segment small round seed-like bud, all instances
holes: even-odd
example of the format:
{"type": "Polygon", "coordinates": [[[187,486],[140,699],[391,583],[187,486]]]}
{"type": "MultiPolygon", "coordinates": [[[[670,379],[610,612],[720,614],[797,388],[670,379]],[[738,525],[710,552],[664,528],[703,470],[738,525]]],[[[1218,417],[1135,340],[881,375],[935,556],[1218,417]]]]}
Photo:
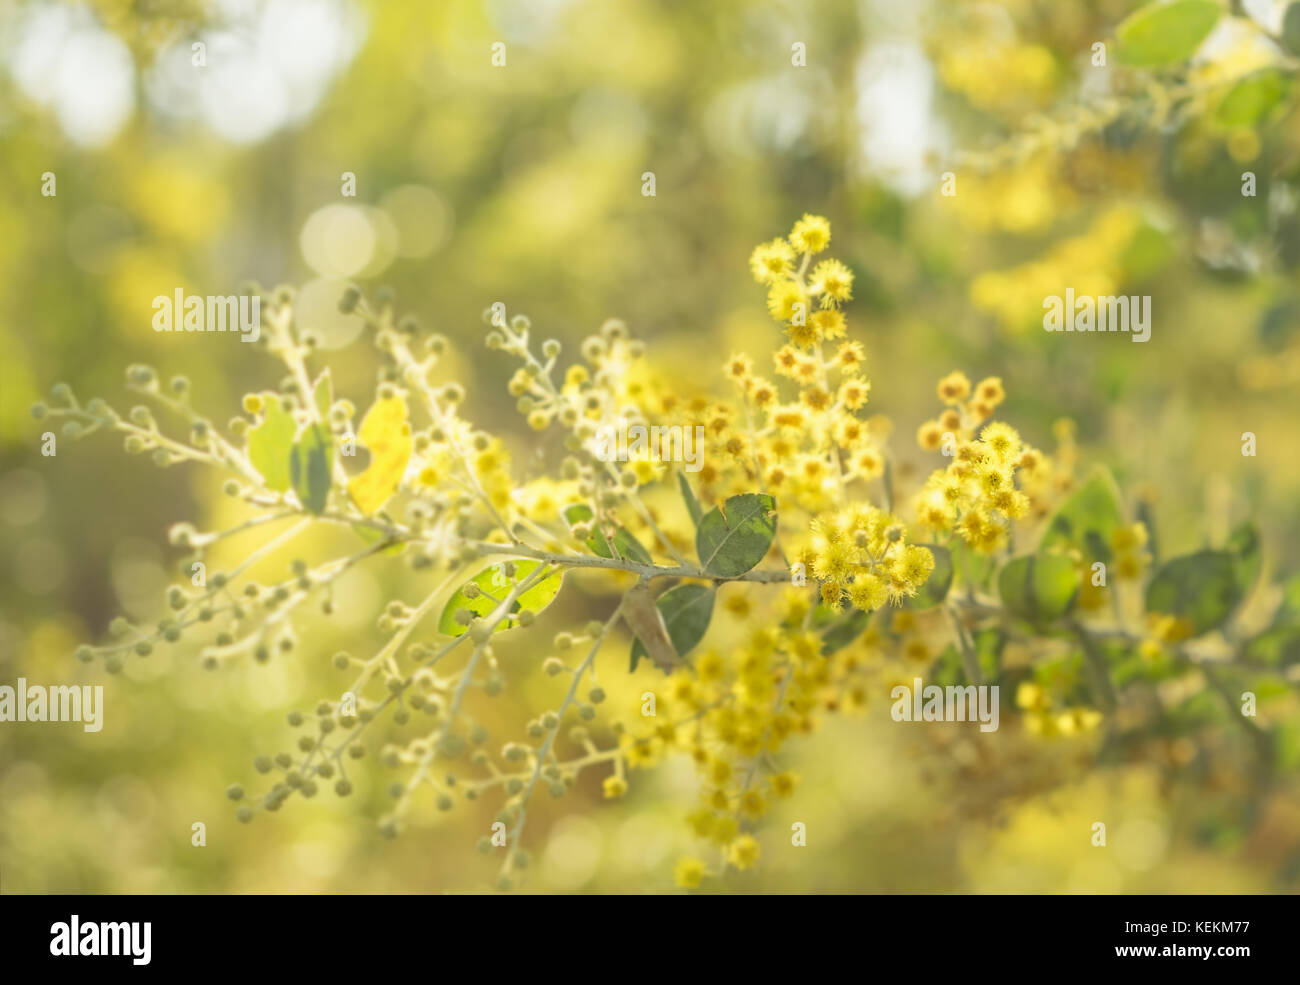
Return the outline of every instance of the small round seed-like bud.
{"type": "Polygon", "coordinates": [[[345,289],[339,301],[339,311],[345,314],[349,314],[355,311],[362,298],[361,292],[355,285],[348,285],[345,289]]]}
{"type": "Polygon", "coordinates": [[[244,792],[242,786],[236,784],[228,787],[226,791],[226,796],[233,801],[237,801],[243,798],[244,792]]]}

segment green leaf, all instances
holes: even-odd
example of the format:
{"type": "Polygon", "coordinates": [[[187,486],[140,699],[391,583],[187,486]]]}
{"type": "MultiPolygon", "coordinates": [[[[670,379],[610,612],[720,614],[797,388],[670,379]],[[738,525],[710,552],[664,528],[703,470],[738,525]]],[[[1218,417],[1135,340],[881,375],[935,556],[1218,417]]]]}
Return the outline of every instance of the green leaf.
{"type": "Polygon", "coordinates": [[[1228,617],[1242,596],[1238,579],[1238,557],[1226,551],[1203,550],[1194,554],[1171,559],[1158,569],[1147,586],[1146,607],[1148,611],[1169,614],[1185,620],[1191,625],[1193,635],[1199,635],[1222,624],[1228,617]]]}
{"type": "Polygon", "coordinates": [[[1292,2],[1285,11],[1281,35],[1282,46],[1292,55],[1300,55],[1300,2],[1292,2]]]}
{"type": "Polygon", "coordinates": [[[315,515],[324,511],[332,483],[333,445],[330,434],[323,426],[312,424],[305,428],[292,450],[289,467],[292,486],[304,508],[315,515]]]}
{"type": "Polygon", "coordinates": [[[598,557],[613,558],[616,550],[618,558],[643,564],[653,564],[653,558],[634,535],[619,525],[615,530],[612,547],[610,540],[598,523],[593,523],[594,514],[586,504],[573,504],[563,509],[563,517],[571,527],[583,523],[592,523],[592,533],[584,542],[598,557]]]}
{"type": "Polygon", "coordinates": [[[1150,4],[1137,10],[1120,24],[1116,32],[1121,60],[1131,65],[1148,68],[1159,67],[1182,61],[1192,55],[1213,29],[1223,12],[1217,0],[1170,0],[1150,4]]]}
{"type": "Polygon", "coordinates": [[[1282,601],[1275,613],[1273,618],[1272,627],[1295,625],[1300,625],[1300,575],[1290,577],[1281,587],[1283,595],[1282,601]]]}
{"type": "Polygon", "coordinates": [[[1243,649],[1244,655],[1249,661],[1271,667],[1284,668],[1300,662],[1300,627],[1292,626],[1283,626],[1264,631],[1247,641],[1243,649]]]}
{"type": "MultiPolygon", "coordinates": [[[[710,622],[716,593],[712,587],[693,583],[679,585],[663,593],[655,602],[662,616],[671,641],[679,657],[684,658],[704,637],[710,622]]],[[[630,655],[630,670],[635,671],[638,661],[648,653],[638,637],[633,642],[630,655]]]]}
{"type": "Polygon", "coordinates": [[[979,664],[985,680],[994,681],[1000,676],[1001,670],[1002,652],[1006,642],[1006,633],[1000,627],[990,627],[977,630],[972,634],[973,642],[979,664]]]}
{"type": "Polygon", "coordinates": [[[679,471],[677,477],[680,491],[693,523],[698,527],[702,518],[702,509],[698,500],[691,489],[688,481],[683,473],[679,471]]]}
{"type": "Polygon", "coordinates": [[[768,494],[742,494],[727,499],[723,507],[715,507],[699,521],[696,540],[697,553],[705,573],[726,577],[737,576],[750,570],[763,559],[771,545],[776,531],[775,500],[768,494]]]}
{"type": "Polygon", "coordinates": [[[1241,79],[1224,95],[1217,108],[1215,117],[1220,124],[1227,127],[1252,127],[1263,119],[1291,93],[1293,81],[1290,75],[1277,68],[1265,68],[1241,79]]]}
{"type": "Polygon", "coordinates": [[[863,633],[870,621],[871,613],[854,608],[846,615],[833,624],[823,633],[821,651],[822,656],[829,655],[849,645],[863,633]]]}
{"type": "MultiPolygon", "coordinates": [[[[512,562],[501,561],[482,569],[469,580],[480,588],[481,594],[474,598],[467,597],[463,588],[454,593],[443,608],[437,629],[444,634],[458,636],[468,628],[455,620],[455,613],[461,609],[466,609],[483,618],[494,612],[513,587],[513,582],[505,573],[505,564],[513,563],[515,571],[514,581],[521,582],[535,570],[540,562],[529,560],[516,560],[512,562]]],[[[508,614],[496,627],[497,632],[518,626],[518,614],[525,611],[539,613],[552,603],[562,585],[563,571],[557,568],[518,596],[513,603],[508,614]]]]}
{"type": "Polygon", "coordinates": [[[998,584],[999,594],[1005,607],[1010,613],[1031,623],[1042,624],[1060,619],[1070,611],[1076,599],[1078,587],[1078,576],[1072,562],[1062,555],[1041,553],[1016,558],[1006,564],[999,573],[998,584]]]}
{"type": "Polygon", "coordinates": [[[291,487],[290,458],[297,426],[292,415],[282,407],[279,398],[274,393],[261,394],[264,407],[263,420],[248,431],[247,450],[250,462],[261,475],[268,489],[276,491],[286,491],[291,487]]]}
{"type": "Polygon", "coordinates": [[[915,610],[925,610],[941,603],[946,598],[954,577],[954,568],[952,554],[946,548],[936,544],[923,543],[915,546],[926,547],[934,557],[934,567],[926,582],[920,588],[916,596],[906,600],[904,607],[915,610]]]}
{"type": "Polygon", "coordinates": [[[981,553],[971,548],[959,538],[954,538],[950,543],[950,551],[954,568],[954,577],[960,579],[963,584],[984,589],[990,588],[990,580],[997,566],[997,560],[994,555],[981,553]]]}
{"type": "Polygon", "coordinates": [[[1242,524],[1231,533],[1225,548],[1236,556],[1235,575],[1238,587],[1243,597],[1255,586],[1262,566],[1261,543],[1257,528],[1249,522],[1242,524]]]}
{"type": "Polygon", "coordinates": [[[966,680],[960,654],[955,644],[949,643],[938,655],[932,663],[926,676],[930,681],[942,687],[958,685],[966,680]]]}
{"type": "MultiPolygon", "coordinates": [[[[1109,471],[1099,467],[1076,489],[1051,518],[1040,544],[1040,549],[1067,546],[1094,551],[1099,540],[1108,553],[1112,533],[1123,524],[1123,515],[1117,486],[1109,471]]],[[[1108,556],[1092,559],[1106,561],[1108,556]]]]}

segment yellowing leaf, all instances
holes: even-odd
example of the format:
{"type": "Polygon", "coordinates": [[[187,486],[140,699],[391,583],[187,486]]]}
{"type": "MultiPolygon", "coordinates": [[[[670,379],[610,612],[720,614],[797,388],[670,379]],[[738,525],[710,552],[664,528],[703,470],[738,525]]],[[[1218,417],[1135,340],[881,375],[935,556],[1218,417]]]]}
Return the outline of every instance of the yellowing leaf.
{"type": "Polygon", "coordinates": [[[264,409],[263,420],[248,431],[247,449],[250,462],[262,476],[268,489],[281,492],[291,487],[290,457],[297,428],[293,416],[283,408],[276,394],[262,394],[264,409]]]}
{"type": "Polygon", "coordinates": [[[404,474],[412,452],[412,439],[406,403],[401,396],[378,400],[367,412],[358,433],[358,442],[369,450],[370,462],[365,471],[350,480],[347,490],[356,505],[365,515],[371,515],[386,503],[396,490],[404,474]]]}

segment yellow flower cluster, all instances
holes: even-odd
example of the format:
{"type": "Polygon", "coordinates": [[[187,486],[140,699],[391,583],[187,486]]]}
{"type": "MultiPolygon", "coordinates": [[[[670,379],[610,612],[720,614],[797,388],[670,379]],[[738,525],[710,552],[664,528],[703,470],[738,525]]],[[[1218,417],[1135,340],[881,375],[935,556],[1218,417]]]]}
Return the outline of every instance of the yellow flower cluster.
{"type": "Polygon", "coordinates": [[[1001,379],[987,378],[972,388],[968,377],[955,371],[939,382],[938,397],[949,406],[936,420],[925,423],[918,431],[918,442],[924,450],[938,450],[953,460],[947,468],[933,472],[917,495],[915,505],[917,522],[936,532],[955,531],[969,546],[983,553],[993,553],[1005,542],[1009,521],[1044,511],[1034,508],[1036,495],[1051,482],[1047,457],[1024,442],[1014,427],[996,421],[981,427],[1005,397],[1001,379]]]}
{"type": "MultiPolygon", "coordinates": [[[[629,768],[651,767],[667,756],[680,752],[692,757],[700,783],[700,805],[686,817],[694,836],[715,847],[723,867],[745,870],[758,863],[762,848],[750,830],[780,800],[793,796],[800,779],[795,773],[776,767],[774,759],[789,738],[813,732],[818,710],[833,711],[845,706],[859,707],[865,702],[864,663],[859,649],[824,656],[821,635],[805,628],[813,602],[806,591],[788,587],[778,608],[776,627],[751,632],[742,645],[726,653],[707,650],[694,660],[694,675],[673,675],[658,694],[653,723],[636,735],[624,735],[622,746],[629,768]]],[[[709,869],[695,856],[679,859],[674,875],[678,887],[696,888],[709,869]]],[[[645,721],[638,693],[635,719],[645,721]]]]}
{"type": "MultiPolygon", "coordinates": [[[[1148,537],[1145,525],[1141,523],[1118,526],[1110,535],[1111,561],[1107,566],[1108,576],[1127,581],[1138,580],[1152,559],[1145,549],[1148,537]]],[[[1073,554],[1073,559],[1080,576],[1080,588],[1077,601],[1078,608],[1089,611],[1099,610],[1105,605],[1108,597],[1105,588],[1095,584],[1091,574],[1093,559],[1076,550],[1073,554]]]]}
{"type": "Polygon", "coordinates": [[[883,474],[885,463],[883,441],[889,425],[884,419],[860,416],[870,399],[871,383],[862,373],[866,355],[860,343],[843,339],[846,329],[841,304],[851,298],[853,273],[838,260],[825,259],[812,266],[812,256],[828,247],[832,231],[826,218],[806,214],[787,237],[758,245],[749,261],[756,281],[769,285],[768,309],[785,327],[789,341],[774,352],[773,371],[798,387],[795,397],[784,395],[781,383],[757,371],[749,355],[735,354],[724,364],[724,372],[744,397],[740,408],[701,400],[688,405],[692,423],[703,425],[708,445],[707,463],[699,476],[704,491],[717,496],[752,490],[755,483],[787,504],[816,511],[834,507],[843,497],[844,486],[855,479],[870,480],[883,474]],[[823,343],[836,341],[834,352],[825,352],[823,343]],[[714,485],[726,475],[730,485],[714,485]]]}
{"type": "Polygon", "coordinates": [[[869,504],[858,503],[830,515],[813,518],[810,542],[804,553],[812,573],[821,583],[821,597],[825,604],[838,608],[846,598],[856,608],[868,612],[914,595],[933,570],[935,557],[927,548],[907,543],[905,530],[898,518],[869,504]]]}
{"type": "Polygon", "coordinates": [[[1025,727],[1033,734],[1047,738],[1079,736],[1095,730],[1102,720],[1102,714],[1094,709],[1081,706],[1054,708],[1046,691],[1037,683],[1026,681],[1019,685],[1016,696],[1016,704],[1024,713],[1025,727]]]}
{"type": "Polygon", "coordinates": [[[955,45],[945,48],[938,62],[940,78],[949,89],[963,94],[974,104],[984,110],[1019,112],[1043,106],[1053,98],[1058,78],[1058,69],[1052,52],[1044,46],[1013,41],[1000,43],[985,37],[984,43],[955,45]]]}
{"type": "Polygon", "coordinates": [[[1129,207],[1112,208],[1097,218],[1084,234],[1059,242],[1040,258],[1005,270],[984,272],[971,281],[970,299],[975,306],[996,316],[1006,330],[1014,332],[1041,325],[1044,298],[1061,295],[1066,286],[1072,286],[1077,296],[1109,296],[1117,294],[1124,277],[1123,256],[1141,227],[1141,218],[1129,207]]]}
{"type": "Polygon", "coordinates": [[[831,238],[830,222],[822,216],[806,215],[795,224],[787,239],[780,238],[758,245],[750,256],[750,269],[757,283],[768,285],[767,307],[772,317],[783,325],[792,342],[802,349],[821,341],[842,338],[845,333],[845,321],[839,305],[851,299],[854,275],[846,265],[836,259],[825,259],[812,266],[812,257],[828,248],[831,238]],[[811,310],[815,298],[818,311],[811,310]]]}

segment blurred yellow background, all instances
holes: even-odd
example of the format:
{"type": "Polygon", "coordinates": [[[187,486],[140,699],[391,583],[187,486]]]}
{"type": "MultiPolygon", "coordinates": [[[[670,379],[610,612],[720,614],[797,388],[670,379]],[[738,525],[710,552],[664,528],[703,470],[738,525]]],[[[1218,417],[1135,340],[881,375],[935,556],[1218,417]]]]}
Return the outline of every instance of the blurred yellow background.
{"type": "MultiPolygon", "coordinates": [[[[1300,531],[1296,385],[1300,382],[1300,222],[1296,210],[1300,117],[1294,105],[1245,127],[1223,125],[1205,105],[1165,121],[1111,107],[1147,98],[1121,71],[1096,70],[1089,53],[1137,5],[1126,0],[1007,0],[1003,3],[753,0],[665,4],[642,0],[252,0],[145,4],[97,3],[21,2],[0,9],[0,679],[105,684],[103,732],[68,725],[0,725],[0,884],[6,892],[421,892],[488,888],[495,866],[473,850],[494,815],[488,802],[439,813],[426,802],[400,839],[382,840],[372,822],[384,809],[384,772],[356,770],[353,798],[319,797],[242,827],[222,790],[250,778],[253,755],[289,747],[284,715],[338,684],[327,654],[375,646],[374,615],[411,575],[398,567],[348,576],[334,618],[310,626],[293,657],[206,673],[185,647],[162,648],[113,677],[71,655],[119,613],[156,620],[179,553],[166,546],[166,527],[185,518],[213,530],[237,517],[213,473],[128,459],[114,437],[64,442],[46,459],[28,409],[58,379],[124,407],[122,368],[137,361],[191,377],[197,403],[222,421],[244,394],[276,386],[276,366],[231,335],[158,335],[149,326],[156,294],[236,294],[245,281],[299,286],[299,320],[318,333],[338,391],[365,403],[376,365],[335,303],[343,283],[394,287],[401,307],[453,342],[444,370],[467,384],[467,414],[509,436],[523,478],[547,471],[504,388],[513,366],[483,348],[481,311],[499,300],[572,349],[607,317],[619,316],[686,388],[715,389],[728,351],[767,352],[774,332],[745,268],[750,249],[810,210],[831,218],[837,254],[858,273],[849,334],[865,345],[873,408],[891,415],[903,479],[919,474],[913,429],[934,412],[934,381],[954,368],[1005,380],[1005,414],[1035,446],[1051,447],[1054,421],[1075,420],[1081,460],[1110,465],[1126,490],[1152,494],[1165,553],[1192,550],[1252,516],[1264,534],[1268,576],[1294,575],[1300,531]],[[1104,336],[1057,338],[1041,331],[1039,299],[1062,278],[1156,298],[1151,342],[1104,336]],[[1260,175],[1261,196],[1242,198],[1240,172],[1260,175]],[[1242,432],[1258,436],[1258,458],[1240,457],[1242,432]],[[207,824],[207,847],[190,845],[193,822],[207,824]],[[947,171],[958,175],[954,199],[937,192],[947,171]]],[[[1283,771],[1261,786],[1225,725],[1210,728],[1194,751],[1154,736],[1140,759],[1098,761],[1096,737],[1043,745],[1012,718],[995,734],[896,726],[877,701],[791,746],[802,784],[766,821],[763,865],[704,887],[742,891],[1255,892],[1300,887],[1299,739],[1294,689],[1269,707],[1272,721],[1290,722],[1283,771]],[[1102,815],[1126,847],[1097,853],[1086,831],[1102,815]],[[808,824],[807,848],[781,852],[793,822],[808,824]]],[[[530,891],[671,891],[673,860],[693,849],[683,818],[695,796],[691,764],[679,758],[635,777],[626,799],[605,802],[594,771],[563,801],[539,796],[530,825],[530,891]]],[[[487,724],[496,736],[556,698],[534,644],[501,643],[512,687],[487,724]]],[[[1255,39],[1226,32],[1195,76],[1205,84],[1259,60],[1255,39]]],[[[601,681],[626,708],[638,695],[617,647],[601,681]]],[[[744,627],[735,617],[714,627],[710,643],[724,648],[744,627]]],[[[1277,24],[1283,4],[1246,3],[1262,24],[1277,24]]],[[[563,613],[579,619],[594,593],[567,598],[563,613]]]]}

